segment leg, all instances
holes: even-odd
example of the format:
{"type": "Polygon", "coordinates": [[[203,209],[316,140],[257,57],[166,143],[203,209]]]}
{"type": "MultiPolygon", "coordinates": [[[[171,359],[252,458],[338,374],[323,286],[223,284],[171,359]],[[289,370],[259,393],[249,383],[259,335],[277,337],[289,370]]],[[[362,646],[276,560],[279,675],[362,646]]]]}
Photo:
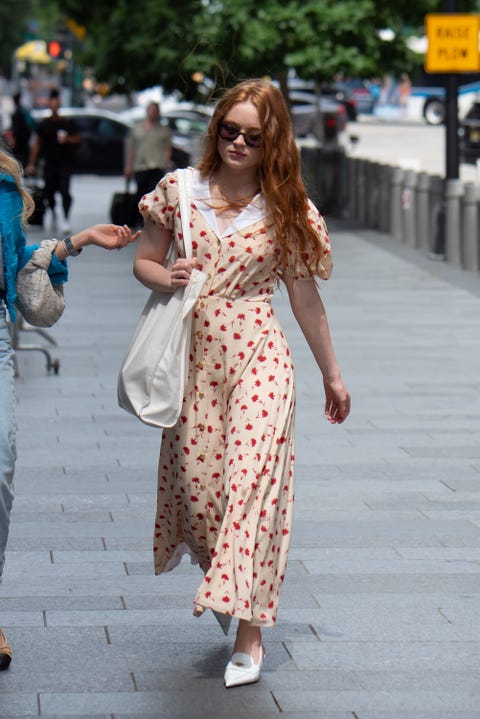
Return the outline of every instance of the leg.
{"type": "Polygon", "coordinates": [[[58,188],[62,198],[62,203],[64,215],[65,220],[68,220],[70,210],[72,202],[72,197],[70,193],[70,185],[71,171],[70,167],[62,167],[59,172],[59,184],[58,188]]]}
{"type": "Polygon", "coordinates": [[[238,625],[236,639],[233,651],[233,653],[239,652],[243,652],[250,655],[256,664],[260,662],[262,647],[262,641],[261,628],[250,623],[244,620],[240,620],[238,625]]]}
{"type": "Polygon", "coordinates": [[[237,686],[254,683],[260,678],[260,672],[265,652],[262,643],[260,627],[255,626],[248,622],[240,619],[234,650],[231,659],[227,665],[224,677],[225,687],[237,686]]]}
{"type": "Polygon", "coordinates": [[[5,551],[7,542],[11,509],[13,501],[13,478],[16,455],[15,440],[14,409],[15,405],[14,384],[14,358],[9,329],[6,323],[5,311],[4,307],[0,307],[0,393],[2,398],[0,418],[0,578],[2,573],[5,557],[5,551]]]}
{"type": "MultiPolygon", "coordinates": [[[[16,455],[15,440],[14,409],[15,405],[14,386],[14,357],[9,329],[6,322],[5,308],[0,304],[0,395],[2,399],[0,417],[0,582],[3,570],[13,497],[13,478],[16,455]]],[[[12,652],[5,636],[0,628],[0,670],[5,669],[9,666],[11,660],[12,652]]]]}
{"type": "Polygon", "coordinates": [[[55,215],[55,207],[56,203],[55,198],[55,194],[57,190],[58,185],[57,178],[57,174],[50,170],[45,171],[44,180],[45,184],[44,189],[44,195],[46,202],[55,215]]]}

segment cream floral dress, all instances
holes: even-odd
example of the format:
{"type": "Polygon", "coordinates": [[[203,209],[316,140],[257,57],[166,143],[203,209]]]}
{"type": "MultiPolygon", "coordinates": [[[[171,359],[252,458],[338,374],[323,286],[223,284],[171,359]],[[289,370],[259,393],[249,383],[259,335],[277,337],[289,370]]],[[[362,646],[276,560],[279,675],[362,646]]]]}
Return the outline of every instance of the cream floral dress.
{"type": "MultiPolygon", "coordinates": [[[[193,171],[191,226],[193,254],[209,278],[194,309],[189,371],[182,411],[176,426],[163,432],[158,472],[158,500],[154,536],[155,573],[159,574],[173,568],[187,552],[205,573],[194,601],[197,615],[208,609],[262,626],[275,624],[280,590],[285,573],[291,529],[294,492],[293,474],[295,385],[292,358],[284,335],[270,302],[279,277],[279,247],[267,225],[263,200],[258,195],[222,235],[218,231],[215,214],[209,203],[209,183],[193,171]]],[[[169,174],[139,203],[143,216],[175,234],[179,255],[184,255],[175,172],[169,174]]],[[[323,248],[324,260],[321,275],[326,280],[331,272],[330,246],[323,218],[311,203],[308,215],[323,248]]],[[[286,272],[299,279],[309,276],[293,254],[286,272]]]]}

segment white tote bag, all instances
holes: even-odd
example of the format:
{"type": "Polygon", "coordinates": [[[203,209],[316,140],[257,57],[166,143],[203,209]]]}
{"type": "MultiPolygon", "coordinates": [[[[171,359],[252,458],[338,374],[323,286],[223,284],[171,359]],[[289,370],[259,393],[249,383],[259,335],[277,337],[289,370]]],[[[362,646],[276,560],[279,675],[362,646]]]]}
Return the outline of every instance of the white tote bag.
{"type": "MultiPolygon", "coordinates": [[[[144,308],[119,373],[117,388],[118,402],[121,407],[147,424],[158,427],[171,427],[176,423],[181,410],[188,364],[193,307],[208,276],[204,272],[193,269],[189,284],[178,289],[173,293],[160,293],[152,292],[144,308]]],[[[191,256],[190,219],[190,196],[191,170],[177,170],[181,219],[186,258],[191,256]]]]}

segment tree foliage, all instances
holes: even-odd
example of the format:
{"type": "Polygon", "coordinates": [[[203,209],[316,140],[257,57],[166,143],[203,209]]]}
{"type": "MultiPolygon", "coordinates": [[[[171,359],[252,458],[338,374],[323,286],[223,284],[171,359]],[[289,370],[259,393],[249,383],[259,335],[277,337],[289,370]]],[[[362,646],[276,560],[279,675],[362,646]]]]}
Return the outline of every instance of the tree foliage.
{"type": "MultiPolygon", "coordinates": [[[[336,74],[365,77],[410,69],[412,59],[405,42],[408,31],[421,30],[426,12],[442,12],[443,3],[437,0],[338,0],[193,0],[103,0],[99,3],[88,0],[50,0],[63,13],[86,26],[88,32],[84,50],[84,60],[92,66],[98,79],[127,91],[161,83],[166,89],[180,88],[188,95],[196,87],[191,75],[200,72],[212,79],[216,86],[229,85],[241,78],[266,75],[282,79],[293,68],[300,77],[329,81],[336,74]],[[380,31],[387,28],[393,31],[395,39],[386,41],[380,31]]],[[[474,0],[459,0],[459,11],[467,12],[476,4],[474,0]]]]}
{"type": "Polygon", "coordinates": [[[25,19],[31,16],[33,4],[33,0],[1,0],[0,5],[0,74],[5,73],[9,73],[12,56],[15,49],[25,41],[26,23],[25,19]]]}

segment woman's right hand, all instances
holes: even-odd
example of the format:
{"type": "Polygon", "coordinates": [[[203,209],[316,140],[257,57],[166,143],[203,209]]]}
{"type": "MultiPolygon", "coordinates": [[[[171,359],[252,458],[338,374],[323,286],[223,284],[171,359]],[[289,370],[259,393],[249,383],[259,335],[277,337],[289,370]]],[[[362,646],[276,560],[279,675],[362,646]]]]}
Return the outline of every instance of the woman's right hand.
{"type": "Polygon", "coordinates": [[[188,285],[192,271],[196,266],[198,262],[197,258],[177,258],[170,269],[171,287],[172,291],[174,291],[180,287],[188,285]]]}

